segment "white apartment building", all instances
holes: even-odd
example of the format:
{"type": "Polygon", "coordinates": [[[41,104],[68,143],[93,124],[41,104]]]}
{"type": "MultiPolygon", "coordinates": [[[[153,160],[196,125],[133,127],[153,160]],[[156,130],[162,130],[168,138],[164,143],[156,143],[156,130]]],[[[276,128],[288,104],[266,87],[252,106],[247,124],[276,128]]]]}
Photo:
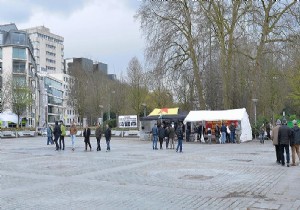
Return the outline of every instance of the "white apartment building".
{"type": "Polygon", "coordinates": [[[29,87],[30,91],[30,98],[33,102],[33,104],[27,106],[26,108],[20,116],[21,120],[23,126],[30,127],[35,127],[38,120],[38,97],[37,84],[38,84],[36,72],[36,65],[35,60],[33,56],[33,47],[27,33],[18,29],[15,24],[8,24],[6,25],[0,25],[0,82],[0,91],[2,95],[1,100],[2,100],[3,110],[8,110],[13,111],[14,104],[5,97],[12,97],[11,92],[5,92],[9,91],[15,87],[15,85],[22,87],[29,87]],[[9,85],[13,83],[13,86],[9,85]]]}
{"type": "Polygon", "coordinates": [[[24,29],[29,35],[33,45],[34,49],[34,56],[37,64],[37,68],[38,72],[55,73],[62,73],[64,69],[64,38],[58,35],[56,35],[50,32],[50,29],[43,26],[40,26],[31,28],[24,29]]]}

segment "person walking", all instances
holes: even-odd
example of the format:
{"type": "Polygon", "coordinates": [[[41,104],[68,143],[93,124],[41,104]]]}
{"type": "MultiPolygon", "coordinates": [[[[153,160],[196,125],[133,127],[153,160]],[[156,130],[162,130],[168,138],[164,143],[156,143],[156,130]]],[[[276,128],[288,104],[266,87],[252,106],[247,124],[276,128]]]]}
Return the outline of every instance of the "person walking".
{"type": "Polygon", "coordinates": [[[106,126],[105,136],[106,140],[107,148],[106,152],[110,151],[110,146],[111,134],[111,130],[109,125],[107,123],[106,126]]]}
{"type": "Polygon", "coordinates": [[[160,149],[163,149],[163,142],[165,135],[165,130],[163,126],[164,125],[160,125],[158,129],[158,134],[160,145],[160,149]]]}
{"type": "Polygon", "coordinates": [[[87,124],[85,129],[84,130],[83,134],[84,138],[85,146],[85,151],[87,151],[87,147],[89,144],[90,151],[92,151],[92,148],[90,142],[90,138],[91,132],[89,126],[88,128],[88,124],[87,124]]]}
{"type": "Polygon", "coordinates": [[[211,144],[212,133],[211,128],[208,128],[207,133],[208,139],[208,143],[211,144]]]}
{"type": "Polygon", "coordinates": [[[60,150],[59,149],[59,147],[58,140],[61,134],[61,130],[59,125],[58,124],[58,120],[57,122],[56,120],[55,125],[53,133],[54,137],[54,141],[56,145],[56,151],[60,150]]]}
{"type": "Polygon", "coordinates": [[[169,143],[169,139],[170,129],[168,125],[165,129],[165,137],[166,145],[166,149],[168,149],[169,143]]]}
{"type": "Polygon", "coordinates": [[[182,153],[182,149],[183,135],[182,123],[180,121],[179,125],[176,130],[176,135],[178,139],[178,143],[177,145],[176,152],[178,152],[178,149],[180,153],[182,153]]]}
{"type": "Polygon", "coordinates": [[[50,125],[48,125],[47,130],[47,145],[52,144],[54,144],[53,139],[53,133],[52,129],[50,125]]]}
{"type": "Polygon", "coordinates": [[[265,128],[265,126],[263,123],[262,126],[260,128],[260,138],[261,136],[260,143],[263,144],[264,144],[265,128]]]}
{"type": "Polygon", "coordinates": [[[221,130],[221,144],[225,144],[226,138],[227,129],[224,123],[222,123],[221,130]]]}
{"type": "Polygon", "coordinates": [[[235,132],[236,128],[235,127],[234,122],[232,122],[229,128],[230,132],[230,141],[231,143],[235,143],[235,132]]]}
{"type": "Polygon", "coordinates": [[[216,144],[219,143],[221,143],[220,136],[220,128],[218,124],[216,124],[215,127],[215,136],[216,144]]]}
{"type": "Polygon", "coordinates": [[[155,122],[154,126],[153,126],[151,131],[152,135],[153,146],[153,150],[157,150],[158,148],[157,149],[158,134],[158,130],[157,125],[155,122]]]}
{"type": "Polygon", "coordinates": [[[70,128],[70,135],[72,143],[72,151],[76,150],[75,149],[75,143],[77,131],[77,128],[74,122],[73,122],[70,128]]]}
{"type": "Polygon", "coordinates": [[[64,150],[65,146],[64,138],[66,135],[66,128],[62,120],[61,122],[60,128],[61,130],[61,134],[59,140],[59,148],[60,150],[64,150]]]}
{"type": "Polygon", "coordinates": [[[169,136],[170,144],[170,149],[175,149],[174,141],[175,135],[175,131],[173,123],[170,128],[169,136]]]}
{"type": "Polygon", "coordinates": [[[291,142],[292,158],[292,162],[291,166],[296,166],[295,157],[296,159],[296,153],[297,155],[300,163],[300,152],[299,148],[300,142],[300,130],[297,124],[297,122],[295,119],[293,122],[294,127],[292,128],[293,134],[292,140],[291,142]]]}
{"type": "Polygon", "coordinates": [[[287,122],[284,118],[282,125],[283,126],[280,126],[278,133],[278,140],[280,147],[281,158],[281,162],[282,166],[285,166],[285,162],[284,151],[284,149],[286,153],[286,157],[287,167],[289,167],[290,159],[289,147],[292,136],[293,136],[292,129],[291,129],[287,126],[287,122]]]}
{"type": "Polygon", "coordinates": [[[270,123],[268,122],[266,122],[266,128],[267,138],[270,139],[271,139],[270,133],[271,129],[270,123]]]}
{"type": "Polygon", "coordinates": [[[97,126],[95,133],[95,134],[97,141],[97,151],[101,151],[100,141],[102,136],[102,132],[100,124],[100,122],[97,126]]]}
{"type": "Polygon", "coordinates": [[[201,144],[201,138],[204,133],[204,129],[205,131],[203,124],[202,126],[202,122],[200,122],[198,126],[197,133],[197,138],[201,144]]]}
{"type": "Polygon", "coordinates": [[[281,123],[282,122],[278,119],[276,122],[276,126],[272,129],[272,133],[271,138],[273,142],[273,144],[275,148],[276,156],[276,160],[277,164],[281,164],[281,159],[280,146],[278,142],[278,134],[281,123]]]}

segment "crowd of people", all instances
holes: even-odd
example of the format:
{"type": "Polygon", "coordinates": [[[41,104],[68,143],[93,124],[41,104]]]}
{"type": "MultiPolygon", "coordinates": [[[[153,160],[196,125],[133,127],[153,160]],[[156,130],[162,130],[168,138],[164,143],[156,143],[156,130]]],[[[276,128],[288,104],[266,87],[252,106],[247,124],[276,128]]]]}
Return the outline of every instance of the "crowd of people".
{"type": "MultiPolygon", "coordinates": [[[[63,121],[58,122],[57,120],[53,129],[51,125],[48,125],[47,130],[47,145],[54,144],[55,144],[56,150],[55,148],[56,151],[61,150],[65,150],[65,145],[66,127],[63,122],[63,121]]],[[[92,151],[92,147],[90,142],[91,130],[88,125],[86,125],[83,131],[83,135],[85,146],[85,150],[86,152],[89,146],[90,151],[92,151]]],[[[77,133],[77,128],[75,124],[76,123],[72,123],[69,130],[70,132],[70,136],[72,144],[72,151],[75,151],[75,144],[77,133]]],[[[95,132],[95,136],[97,140],[97,151],[101,151],[101,144],[100,146],[101,139],[103,134],[102,129],[100,124],[98,124],[95,132]]],[[[104,135],[105,136],[106,144],[106,152],[110,151],[111,131],[110,127],[107,123],[104,135]]]]}
{"type": "Polygon", "coordinates": [[[295,119],[293,122],[293,128],[289,128],[287,125],[287,121],[283,119],[282,123],[279,119],[276,121],[276,125],[272,130],[272,135],[270,136],[272,140],[275,147],[276,156],[276,160],[277,164],[284,166],[285,166],[285,162],[288,168],[290,165],[290,154],[289,147],[291,147],[292,155],[292,162],[291,166],[296,166],[296,153],[297,155],[300,163],[300,152],[299,148],[300,142],[300,130],[295,119]]]}

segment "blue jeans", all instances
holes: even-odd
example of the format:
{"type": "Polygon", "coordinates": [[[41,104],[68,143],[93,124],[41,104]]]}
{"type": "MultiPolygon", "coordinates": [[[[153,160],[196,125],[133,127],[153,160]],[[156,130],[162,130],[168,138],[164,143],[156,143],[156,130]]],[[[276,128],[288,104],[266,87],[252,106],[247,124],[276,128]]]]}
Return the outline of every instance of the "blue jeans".
{"type": "Polygon", "coordinates": [[[157,135],[153,135],[153,149],[157,149],[157,145],[158,137],[157,135]]]}
{"type": "Polygon", "coordinates": [[[52,137],[48,137],[47,140],[47,145],[52,144],[54,143],[52,137]]]}
{"type": "Polygon", "coordinates": [[[110,151],[110,139],[106,139],[107,149],[108,150],[110,151]]]}
{"type": "Polygon", "coordinates": [[[75,146],[75,143],[76,135],[74,134],[69,136],[71,136],[72,146],[73,150],[75,146]]]}
{"type": "Polygon", "coordinates": [[[221,143],[224,144],[225,144],[226,138],[226,132],[222,132],[221,137],[221,143]]]}
{"type": "Polygon", "coordinates": [[[235,138],[234,140],[235,136],[235,132],[233,131],[231,131],[230,134],[230,139],[231,143],[235,143],[235,138]]]}
{"type": "Polygon", "coordinates": [[[260,143],[262,143],[263,145],[264,141],[264,133],[265,132],[261,133],[261,136],[260,143]]]}
{"type": "Polygon", "coordinates": [[[183,139],[178,139],[178,143],[176,151],[177,152],[179,148],[181,153],[182,151],[182,143],[183,139]]]}

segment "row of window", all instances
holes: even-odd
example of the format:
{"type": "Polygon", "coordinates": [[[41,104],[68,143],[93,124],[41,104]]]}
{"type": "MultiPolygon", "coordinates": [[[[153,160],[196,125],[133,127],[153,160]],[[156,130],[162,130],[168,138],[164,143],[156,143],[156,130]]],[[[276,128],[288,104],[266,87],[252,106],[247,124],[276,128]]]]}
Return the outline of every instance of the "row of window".
{"type": "Polygon", "coordinates": [[[67,110],[67,114],[70,115],[75,115],[76,114],[75,110],[67,110]]]}
{"type": "Polygon", "coordinates": [[[56,46],[48,44],[46,44],[46,48],[47,47],[51,49],[56,49],[56,46]]]}
{"type": "Polygon", "coordinates": [[[51,70],[55,71],[57,69],[55,67],[47,66],[46,67],[47,70],[51,70]]]}
{"type": "Polygon", "coordinates": [[[46,58],[46,62],[54,64],[56,63],[56,61],[51,59],[46,58]]]}
{"type": "Polygon", "coordinates": [[[39,37],[43,39],[47,39],[49,41],[55,42],[61,44],[64,42],[60,40],[46,35],[38,33],[38,37],[39,37]]]}
{"type": "Polygon", "coordinates": [[[54,56],[55,58],[56,54],[57,53],[51,53],[53,52],[46,51],[46,55],[54,56]]]}

